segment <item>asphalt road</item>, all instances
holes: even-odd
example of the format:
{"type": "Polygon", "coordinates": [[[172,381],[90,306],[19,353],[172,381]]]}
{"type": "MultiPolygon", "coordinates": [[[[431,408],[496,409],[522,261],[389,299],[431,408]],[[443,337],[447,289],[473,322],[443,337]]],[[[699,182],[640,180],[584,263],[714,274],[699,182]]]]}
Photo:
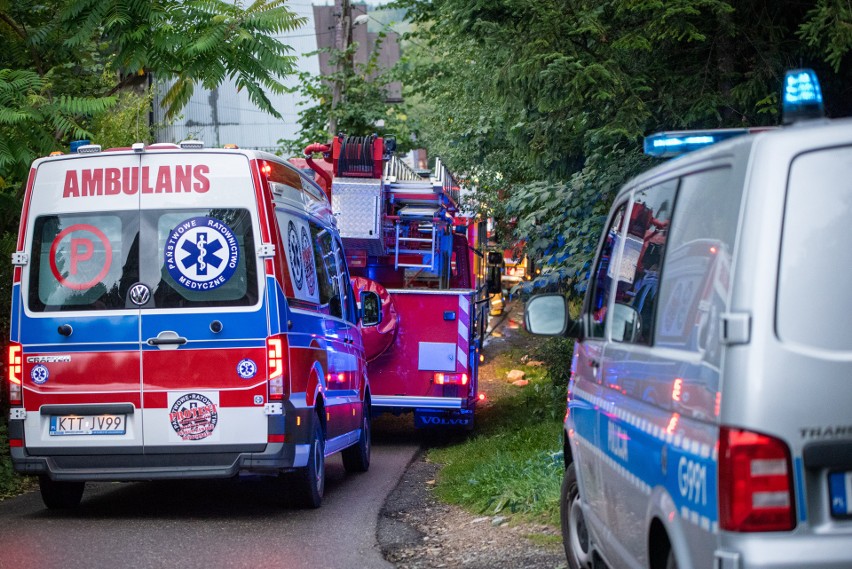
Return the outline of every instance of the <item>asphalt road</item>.
{"type": "Polygon", "coordinates": [[[374,443],[370,470],[365,474],[346,475],[338,454],[327,461],[326,494],[319,510],[303,510],[280,503],[282,488],[270,479],[121,483],[89,483],[79,508],[68,513],[46,510],[37,491],[0,502],[0,568],[39,568],[86,569],[163,568],[274,567],[286,569],[368,569],[393,567],[382,558],[376,543],[376,525],[380,508],[419,448],[419,441],[398,438],[374,443]]]}

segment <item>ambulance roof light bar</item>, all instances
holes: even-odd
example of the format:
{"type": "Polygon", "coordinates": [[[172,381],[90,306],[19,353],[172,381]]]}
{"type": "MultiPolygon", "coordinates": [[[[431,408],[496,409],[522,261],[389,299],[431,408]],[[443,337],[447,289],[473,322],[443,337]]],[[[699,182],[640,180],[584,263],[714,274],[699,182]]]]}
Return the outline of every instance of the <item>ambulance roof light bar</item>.
{"type": "Polygon", "coordinates": [[[181,149],[194,150],[199,150],[204,148],[204,142],[200,140],[189,139],[191,140],[184,140],[178,143],[181,149]]]}
{"type": "Polygon", "coordinates": [[[77,147],[76,151],[78,154],[82,154],[101,153],[102,149],[101,145],[95,144],[89,144],[83,145],[77,147]]]}
{"type": "Polygon", "coordinates": [[[782,115],[784,124],[791,124],[801,120],[820,119],[825,117],[822,93],[818,79],[814,71],[810,69],[797,69],[786,72],[782,96],[782,115]]]}

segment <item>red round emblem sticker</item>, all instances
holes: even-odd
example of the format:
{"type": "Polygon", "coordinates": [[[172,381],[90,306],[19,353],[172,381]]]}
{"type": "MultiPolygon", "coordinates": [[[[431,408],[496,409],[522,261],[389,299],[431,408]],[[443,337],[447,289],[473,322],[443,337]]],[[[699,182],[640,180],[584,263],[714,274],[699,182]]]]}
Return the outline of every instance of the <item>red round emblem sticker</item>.
{"type": "Polygon", "coordinates": [[[53,275],[61,285],[74,290],[86,290],[102,281],[109,271],[112,259],[112,249],[109,241],[102,231],[93,225],[85,224],[75,224],[61,231],[55,238],[52,243],[49,254],[50,266],[53,275]],[[64,272],[60,271],[57,258],[60,254],[67,263],[64,272]],[[95,240],[99,241],[103,247],[104,256],[96,255],[95,240]]]}

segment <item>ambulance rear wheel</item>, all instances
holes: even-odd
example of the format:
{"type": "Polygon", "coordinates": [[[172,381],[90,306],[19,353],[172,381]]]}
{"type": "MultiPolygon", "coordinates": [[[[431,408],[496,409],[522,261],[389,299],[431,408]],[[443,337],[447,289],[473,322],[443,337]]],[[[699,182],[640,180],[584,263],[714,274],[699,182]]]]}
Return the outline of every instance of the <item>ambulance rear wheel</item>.
{"type": "Polygon", "coordinates": [[[85,486],[85,482],[78,482],[56,481],[51,479],[46,475],[39,476],[39,484],[42,498],[46,507],[50,509],[68,509],[77,507],[81,500],[85,486]]]}
{"type": "Polygon", "coordinates": [[[575,464],[573,462],[565,469],[561,491],[560,512],[562,536],[569,569],[576,569],[591,568],[592,562],[590,540],[581,506],[581,502],[577,480],[575,464]]]}
{"type": "Polygon", "coordinates": [[[370,464],[371,446],[371,421],[369,405],[365,405],[362,417],[361,433],[357,444],[347,448],[342,451],[342,459],[344,467],[347,472],[366,472],[369,468],[370,464]]]}
{"type": "Polygon", "coordinates": [[[314,423],[313,435],[310,447],[307,466],[297,472],[295,478],[299,501],[305,508],[319,508],[323,498],[325,482],[325,442],[323,430],[319,418],[314,423]]]}

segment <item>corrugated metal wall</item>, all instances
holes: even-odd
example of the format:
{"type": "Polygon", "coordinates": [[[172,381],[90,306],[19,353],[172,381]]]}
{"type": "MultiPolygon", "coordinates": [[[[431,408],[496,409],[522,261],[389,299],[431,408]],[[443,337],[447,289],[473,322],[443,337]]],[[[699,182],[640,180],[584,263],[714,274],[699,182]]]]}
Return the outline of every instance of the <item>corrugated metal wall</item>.
{"type": "MultiPolygon", "coordinates": [[[[245,90],[239,92],[233,82],[227,81],[212,91],[197,86],[189,103],[183,110],[179,118],[158,130],[156,142],[177,142],[191,137],[204,141],[207,146],[218,147],[232,142],[243,148],[256,148],[272,151],[278,148],[278,140],[284,138],[291,139],[296,137],[300,95],[296,93],[278,95],[266,94],[284,119],[278,119],[258,109],[250,100],[245,90]]],[[[279,40],[293,48],[293,54],[299,56],[297,66],[299,70],[319,74],[319,61],[316,55],[305,58],[304,54],[316,51],[317,43],[311,0],[292,0],[286,5],[298,15],[307,18],[306,22],[300,29],[278,36],[279,40]]],[[[164,111],[159,104],[159,98],[171,87],[171,82],[164,82],[155,97],[154,120],[156,124],[164,124],[164,111]]],[[[295,87],[298,81],[297,77],[289,77],[285,83],[289,87],[295,87]]]]}

